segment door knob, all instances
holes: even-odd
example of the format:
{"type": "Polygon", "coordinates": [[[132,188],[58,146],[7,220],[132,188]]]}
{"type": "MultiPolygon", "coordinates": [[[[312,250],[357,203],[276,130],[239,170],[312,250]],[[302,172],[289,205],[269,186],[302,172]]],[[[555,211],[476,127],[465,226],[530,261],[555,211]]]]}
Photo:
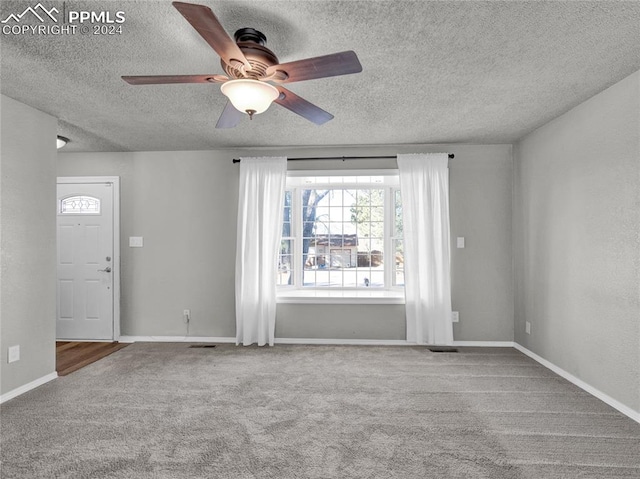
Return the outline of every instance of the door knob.
{"type": "Polygon", "coordinates": [[[107,266],[106,268],[102,270],[97,270],[100,272],[105,272],[110,273],[111,271],[111,267],[107,266]]]}

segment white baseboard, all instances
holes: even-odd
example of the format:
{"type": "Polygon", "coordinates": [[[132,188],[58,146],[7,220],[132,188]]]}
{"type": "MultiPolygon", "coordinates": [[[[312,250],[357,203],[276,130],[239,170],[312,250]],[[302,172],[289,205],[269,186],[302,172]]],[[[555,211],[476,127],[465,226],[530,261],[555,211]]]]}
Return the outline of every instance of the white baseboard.
{"type": "Polygon", "coordinates": [[[54,372],[47,375],[37,379],[15,389],[4,394],[0,396],[0,404],[12,399],[23,394],[44,384],[48,382],[57,378],[58,376],[57,372],[54,372]]]}
{"type": "Polygon", "coordinates": [[[592,386],[552,363],[517,343],[513,343],[515,348],[565,379],[579,387],[635,421],[640,423],[640,412],[634,410],[592,386]]]}
{"type": "Polygon", "coordinates": [[[468,347],[496,347],[513,348],[515,343],[512,341],[453,341],[453,346],[468,347]]]}
{"type": "MultiPolygon", "coordinates": [[[[302,345],[307,344],[338,345],[392,345],[394,346],[415,345],[404,340],[342,339],[293,338],[292,338],[275,338],[274,342],[277,344],[298,344],[302,345]]],[[[236,344],[236,337],[207,337],[185,336],[120,336],[119,342],[124,343],[147,342],[176,342],[199,343],[225,343],[236,344]]]]}
{"type": "Polygon", "coordinates": [[[235,344],[236,340],[234,337],[208,337],[186,336],[120,336],[118,342],[124,343],[147,342],[174,342],[197,343],[231,343],[235,344]]]}
{"type": "MultiPolygon", "coordinates": [[[[334,345],[371,345],[375,346],[379,345],[386,346],[418,346],[418,344],[404,340],[363,339],[328,339],[306,338],[275,338],[275,344],[311,344],[334,345]]],[[[513,341],[454,341],[452,346],[467,347],[514,347],[513,341]]],[[[435,345],[419,345],[427,347],[435,345]]]]}
{"type": "Polygon", "coordinates": [[[71,338],[73,339],[65,338],[56,338],[56,341],[63,342],[81,342],[102,343],[111,343],[114,341],[111,339],[104,340],[100,339],[77,339],[71,338]]]}
{"type": "Polygon", "coordinates": [[[411,343],[405,340],[393,340],[371,339],[330,339],[308,338],[275,338],[274,343],[279,344],[316,345],[357,345],[380,346],[415,346],[415,343],[411,343]]]}
{"type": "MultiPolygon", "coordinates": [[[[359,345],[382,346],[416,346],[416,344],[405,340],[371,339],[351,339],[329,338],[275,338],[274,344],[324,345],[359,345]]],[[[121,336],[118,341],[124,343],[147,342],[163,342],[228,343],[235,344],[236,340],[234,337],[208,337],[186,336],[121,336]]],[[[510,341],[454,341],[452,346],[469,347],[514,347],[514,343],[510,341]]]]}

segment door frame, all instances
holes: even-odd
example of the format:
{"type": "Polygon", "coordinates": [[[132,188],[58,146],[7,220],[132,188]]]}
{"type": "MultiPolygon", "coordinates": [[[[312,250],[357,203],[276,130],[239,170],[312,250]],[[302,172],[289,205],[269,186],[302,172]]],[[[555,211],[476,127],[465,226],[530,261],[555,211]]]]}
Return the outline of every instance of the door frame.
{"type": "MultiPolygon", "coordinates": [[[[113,336],[112,341],[118,341],[120,337],[120,176],[109,176],[79,177],[57,177],[56,185],[61,184],[84,184],[88,183],[99,184],[111,183],[113,190],[113,222],[112,226],[113,242],[113,277],[113,336]]],[[[58,209],[56,205],[56,220],[57,222],[58,209]]],[[[56,192],[56,202],[58,201],[56,192]]]]}

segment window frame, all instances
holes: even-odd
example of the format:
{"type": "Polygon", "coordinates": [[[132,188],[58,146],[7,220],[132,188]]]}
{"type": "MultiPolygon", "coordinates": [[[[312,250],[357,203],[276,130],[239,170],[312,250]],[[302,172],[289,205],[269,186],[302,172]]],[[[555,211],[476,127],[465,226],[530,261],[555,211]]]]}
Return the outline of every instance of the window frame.
{"type": "Polygon", "coordinates": [[[384,170],[301,170],[288,171],[285,191],[291,191],[291,236],[287,237],[282,236],[281,240],[290,240],[293,244],[293,284],[276,285],[279,295],[295,299],[278,302],[306,302],[324,298],[323,303],[331,296],[337,297],[343,300],[354,299],[358,302],[366,302],[366,298],[374,302],[389,302],[396,303],[399,296],[404,297],[404,285],[396,285],[395,239],[395,194],[400,190],[398,169],[386,169],[384,170]],[[303,247],[302,191],[306,189],[339,190],[356,189],[383,189],[384,220],[383,245],[385,253],[384,286],[374,288],[354,286],[303,286],[304,265],[302,265],[303,247]],[[354,176],[353,182],[341,181],[332,182],[330,178],[354,176]],[[377,177],[379,181],[360,182],[354,177],[377,177]],[[327,181],[317,181],[305,183],[305,178],[323,178],[327,181]],[[391,258],[391,267],[386,267],[387,258],[391,258]],[[300,301],[294,298],[300,299],[306,296],[307,301],[300,301]],[[357,300],[364,297],[365,301],[357,300]],[[309,292],[308,297],[303,292],[309,292]],[[391,301],[384,301],[385,297],[391,301]]]}

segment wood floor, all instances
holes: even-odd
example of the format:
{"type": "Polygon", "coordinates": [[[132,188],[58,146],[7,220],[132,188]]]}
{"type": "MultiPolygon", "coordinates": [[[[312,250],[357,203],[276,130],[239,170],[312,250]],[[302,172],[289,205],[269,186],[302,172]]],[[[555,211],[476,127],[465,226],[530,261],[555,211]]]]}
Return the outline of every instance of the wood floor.
{"type": "Polygon", "coordinates": [[[74,342],[60,341],[56,343],[56,370],[59,376],[64,376],[107,356],[127,346],[128,344],[113,342],[74,342]]]}

